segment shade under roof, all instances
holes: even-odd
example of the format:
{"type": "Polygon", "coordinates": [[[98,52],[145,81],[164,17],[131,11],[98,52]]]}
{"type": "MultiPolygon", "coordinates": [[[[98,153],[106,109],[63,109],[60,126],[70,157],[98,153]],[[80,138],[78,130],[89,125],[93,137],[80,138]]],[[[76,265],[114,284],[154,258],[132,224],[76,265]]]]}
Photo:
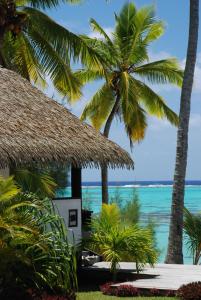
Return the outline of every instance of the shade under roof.
{"type": "Polygon", "coordinates": [[[96,167],[106,165],[110,167],[122,167],[133,168],[133,162],[129,154],[113,142],[107,139],[90,126],[82,122],[65,108],[53,100],[49,98],[23,78],[14,72],[0,67],[0,167],[4,167],[13,164],[17,165],[21,164],[44,163],[56,162],[57,163],[68,163],[78,167],[83,167],[91,165],[96,167]]]}

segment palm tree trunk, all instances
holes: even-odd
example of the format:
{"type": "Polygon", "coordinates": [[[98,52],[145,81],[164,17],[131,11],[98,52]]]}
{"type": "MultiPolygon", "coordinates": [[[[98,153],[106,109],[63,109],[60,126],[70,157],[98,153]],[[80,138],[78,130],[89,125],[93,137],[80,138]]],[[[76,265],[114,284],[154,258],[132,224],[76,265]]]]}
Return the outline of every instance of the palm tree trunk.
{"type": "MultiPolygon", "coordinates": [[[[108,170],[107,166],[102,166],[101,171],[102,189],[102,203],[104,203],[108,204],[108,170]]],[[[108,138],[112,122],[116,113],[118,110],[120,102],[120,96],[121,95],[117,94],[115,103],[111,112],[106,122],[104,130],[103,135],[108,138]]]]}
{"type": "Polygon", "coordinates": [[[183,262],[183,253],[182,249],[183,239],[183,216],[184,202],[185,184],[186,168],[187,164],[188,142],[188,136],[189,124],[191,101],[191,97],[193,82],[196,59],[198,38],[199,18],[199,0],[190,0],[190,14],[189,35],[187,55],[184,77],[181,95],[180,110],[178,131],[177,136],[177,142],[176,159],[174,179],[172,201],[170,224],[169,234],[168,249],[166,258],[165,262],[171,264],[169,263],[182,264],[183,262]]]}

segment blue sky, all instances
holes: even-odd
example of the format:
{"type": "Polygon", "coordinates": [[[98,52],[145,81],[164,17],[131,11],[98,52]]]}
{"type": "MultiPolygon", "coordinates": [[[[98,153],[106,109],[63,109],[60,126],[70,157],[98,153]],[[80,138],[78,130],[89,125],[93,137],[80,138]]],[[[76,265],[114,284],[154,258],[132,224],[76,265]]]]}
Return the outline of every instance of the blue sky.
{"type": "MultiPolygon", "coordinates": [[[[109,172],[109,180],[167,180],[173,178],[176,146],[176,138],[177,130],[165,121],[160,121],[155,118],[150,118],[147,132],[145,138],[140,144],[136,144],[131,153],[128,139],[121,124],[115,120],[109,137],[130,152],[135,162],[135,170],[133,171],[115,169],[109,172]]],[[[188,34],[188,26],[189,0],[136,0],[135,2],[138,7],[150,4],[155,4],[157,17],[165,21],[166,25],[166,30],[164,36],[150,47],[150,57],[155,60],[160,59],[165,57],[176,56],[183,66],[186,53],[188,34]]],[[[74,32],[92,35],[89,25],[89,19],[93,17],[110,33],[114,25],[114,12],[118,13],[123,5],[127,1],[119,0],[111,0],[107,4],[105,0],[86,0],[80,5],[63,5],[56,9],[49,11],[47,13],[59,23],[74,32]]],[[[187,179],[201,179],[201,76],[201,39],[198,46],[198,57],[192,99],[192,104],[189,139],[189,149],[187,175],[187,179]]],[[[156,91],[162,95],[173,109],[178,112],[179,108],[180,94],[180,90],[170,86],[160,86],[154,86],[156,91]]],[[[72,107],[69,107],[72,112],[79,116],[85,104],[97,89],[98,84],[91,84],[84,89],[83,98],[79,103],[72,107]]],[[[83,170],[83,181],[100,181],[100,170],[83,170]]],[[[51,92],[48,93],[51,97],[51,92]]]]}

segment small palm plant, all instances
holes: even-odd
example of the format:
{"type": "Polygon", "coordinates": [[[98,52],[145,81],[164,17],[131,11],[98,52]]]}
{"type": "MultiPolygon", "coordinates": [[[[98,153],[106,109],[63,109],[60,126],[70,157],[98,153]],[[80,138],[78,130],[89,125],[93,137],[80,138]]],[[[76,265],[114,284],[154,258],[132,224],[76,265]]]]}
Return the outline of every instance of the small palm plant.
{"type": "Polygon", "coordinates": [[[103,203],[102,210],[99,216],[93,219],[92,224],[92,234],[91,238],[89,242],[89,246],[98,253],[103,256],[105,260],[111,263],[110,269],[113,275],[113,280],[116,280],[117,273],[120,261],[132,261],[136,263],[136,268],[138,273],[142,269],[145,264],[148,263],[153,266],[157,259],[157,253],[153,246],[152,234],[148,229],[143,229],[136,225],[134,226],[126,226],[122,224],[121,219],[120,212],[116,204],[107,205],[103,203]]]}
{"type": "Polygon", "coordinates": [[[201,256],[201,214],[192,214],[186,207],[184,210],[184,232],[186,236],[186,243],[188,246],[190,251],[191,251],[193,258],[193,264],[196,265],[198,264],[201,256]]]}
{"type": "MultiPolygon", "coordinates": [[[[150,84],[172,84],[180,87],[182,83],[183,72],[180,68],[178,61],[174,58],[169,58],[156,61],[150,61],[150,57],[148,50],[150,44],[160,38],[164,31],[164,25],[162,21],[156,19],[153,7],[143,7],[138,10],[132,1],[124,5],[119,15],[115,15],[115,27],[110,37],[94,19],[91,19],[91,26],[94,31],[101,35],[102,39],[94,39],[87,37],[82,37],[105,61],[102,70],[95,65],[76,72],[76,77],[84,83],[91,82],[102,79],[104,83],[95,94],[86,106],[81,116],[82,120],[89,119],[94,127],[99,131],[104,125],[103,134],[108,138],[112,122],[115,117],[119,118],[124,124],[126,132],[130,140],[131,144],[144,138],[147,125],[147,115],[153,115],[159,118],[166,118],[172,125],[178,125],[178,117],[168,106],[163,98],[155,92],[150,84]]],[[[104,166],[102,169],[103,202],[108,203],[107,178],[107,170],[104,166]]]]}

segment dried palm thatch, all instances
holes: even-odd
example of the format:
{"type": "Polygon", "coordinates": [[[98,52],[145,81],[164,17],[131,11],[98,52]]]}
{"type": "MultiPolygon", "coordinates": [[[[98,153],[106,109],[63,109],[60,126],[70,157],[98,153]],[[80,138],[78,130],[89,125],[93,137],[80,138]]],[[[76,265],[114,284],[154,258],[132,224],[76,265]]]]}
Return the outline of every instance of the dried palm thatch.
{"type": "Polygon", "coordinates": [[[74,166],[81,167],[92,166],[96,167],[106,165],[110,167],[122,167],[133,168],[133,162],[128,153],[96,131],[90,126],[81,122],[77,117],[72,114],[64,107],[46,96],[27,81],[14,72],[0,67],[0,167],[2,168],[10,165],[31,164],[35,162],[44,164],[52,162],[60,163],[68,163],[74,166]]]}

